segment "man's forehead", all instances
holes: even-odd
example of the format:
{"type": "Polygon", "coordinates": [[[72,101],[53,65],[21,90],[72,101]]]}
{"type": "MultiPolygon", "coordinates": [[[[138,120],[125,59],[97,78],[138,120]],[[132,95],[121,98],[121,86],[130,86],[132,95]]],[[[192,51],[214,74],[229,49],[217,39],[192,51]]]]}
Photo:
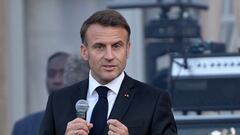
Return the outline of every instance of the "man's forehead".
{"type": "Polygon", "coordinates": [[[87,33],[92,32],[94,33],[99,32],[100,33],[109,32],[107,31],[112,32],[113,30],[120,31],[118,30],[122,31],[122,30],[126,32],[127,34],[127,30],[123,27],[119,26],[106,26],[99,24],[93,24],[89,26],[86,32],[87,33]]]}
{"type": "Polygon", "coordinates": [[[124,28],[120,27],[104,26],[96,24],[92,25],[88,28],[88,29],[86,33],[86,39],[88,42],[92,40],[97,42],[98,40],[102,41],[105,40],[107,41],[111,39],[112,41],[115,40],[114,42],[117,42],[123,40],[123,41],[128,38],[127,32],[124,28]]]}

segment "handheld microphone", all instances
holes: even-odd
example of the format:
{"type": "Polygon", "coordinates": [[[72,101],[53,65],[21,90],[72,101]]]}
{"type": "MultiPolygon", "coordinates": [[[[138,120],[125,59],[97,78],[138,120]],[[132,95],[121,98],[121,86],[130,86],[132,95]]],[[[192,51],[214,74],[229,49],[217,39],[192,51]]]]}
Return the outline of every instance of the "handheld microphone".
{"type": "Polygon", "coordinates": [[[85,120],[86,118],[86,113],[89,107],[88,102],[85,100],[81,99],[77,101],[75,105],[76,111],[76,116],[85,120]]]}

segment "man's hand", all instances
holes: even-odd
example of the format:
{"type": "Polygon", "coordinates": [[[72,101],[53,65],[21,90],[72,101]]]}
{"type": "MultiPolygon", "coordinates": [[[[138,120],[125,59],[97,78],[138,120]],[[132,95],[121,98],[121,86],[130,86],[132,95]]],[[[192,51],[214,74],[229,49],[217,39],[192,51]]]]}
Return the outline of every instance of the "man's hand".
{"type": "Polygon", "coordinates": [[[107,123],[109,127],[108,135],[129,135],[128,130],[128,128],[123,124],[117,120],[115,119],[109,119],[107,122],[107,123]]]}
{"type": "Polygon", "coordinates": [[[91,123],[89,123],[86,121],[80,118],[77,118],[73,120],[69,122],[68,121],[67,127],[65,133],[65,135],[88,135],[90,130],[93,126],[91,123]]]}

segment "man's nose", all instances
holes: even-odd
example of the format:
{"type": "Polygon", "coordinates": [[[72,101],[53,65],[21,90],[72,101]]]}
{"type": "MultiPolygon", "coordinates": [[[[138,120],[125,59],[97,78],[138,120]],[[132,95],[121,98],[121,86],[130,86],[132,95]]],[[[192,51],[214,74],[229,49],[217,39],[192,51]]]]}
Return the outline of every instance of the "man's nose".
{"type": "Polygon", "coordinates": [[[113,51],[111,47],[107,47],[105,53],[105,59],[110,60],[112,60],[114,57],[113,51]]]}

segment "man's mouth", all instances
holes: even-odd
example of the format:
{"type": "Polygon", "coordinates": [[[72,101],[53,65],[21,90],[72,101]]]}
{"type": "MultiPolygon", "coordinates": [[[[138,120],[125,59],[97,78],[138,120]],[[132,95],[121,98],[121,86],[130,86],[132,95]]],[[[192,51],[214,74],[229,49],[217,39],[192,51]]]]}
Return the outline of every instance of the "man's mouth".
{"type": "Polygon", "coordinates": [[[103,65],[104,70],[110,71],[115,69],[114,68],[117,66],[113,65],[103,65]]]}

